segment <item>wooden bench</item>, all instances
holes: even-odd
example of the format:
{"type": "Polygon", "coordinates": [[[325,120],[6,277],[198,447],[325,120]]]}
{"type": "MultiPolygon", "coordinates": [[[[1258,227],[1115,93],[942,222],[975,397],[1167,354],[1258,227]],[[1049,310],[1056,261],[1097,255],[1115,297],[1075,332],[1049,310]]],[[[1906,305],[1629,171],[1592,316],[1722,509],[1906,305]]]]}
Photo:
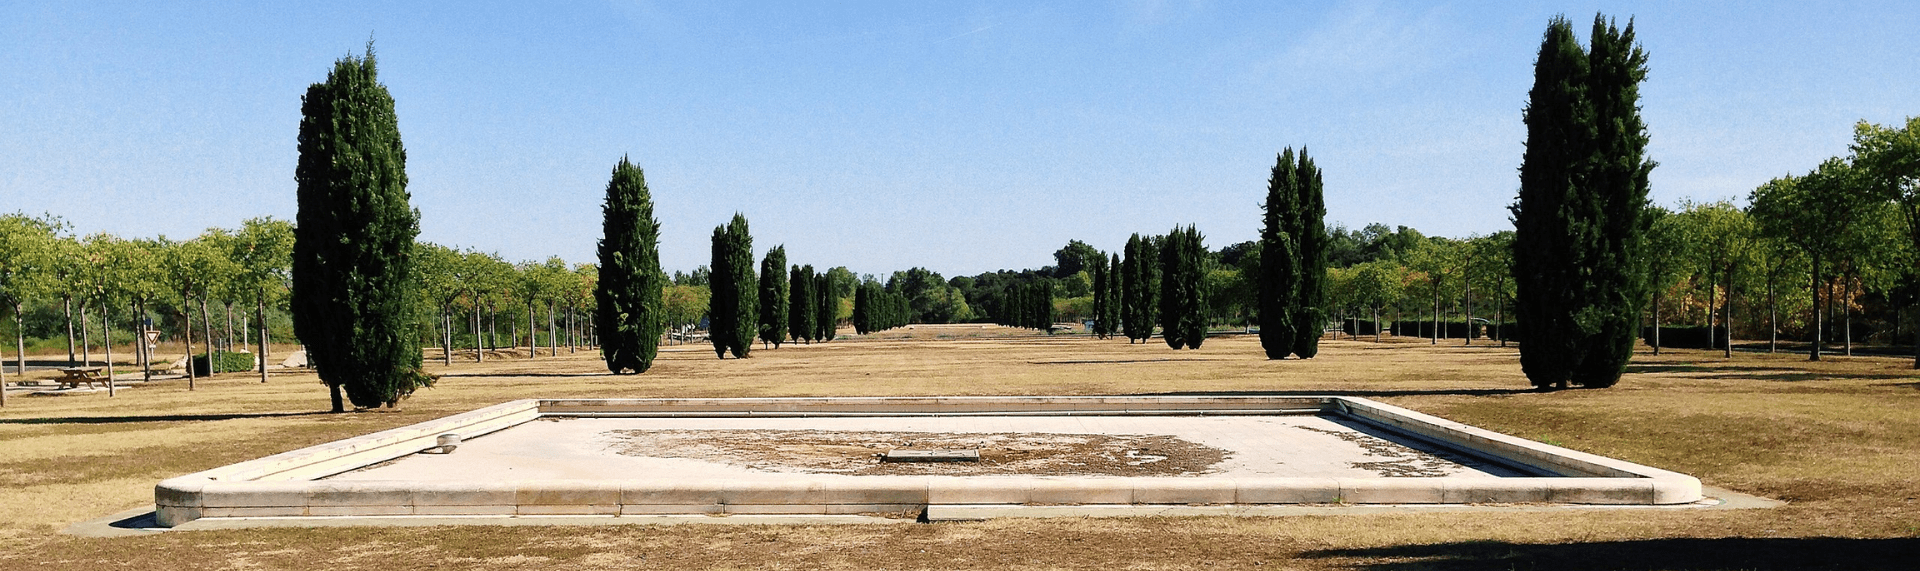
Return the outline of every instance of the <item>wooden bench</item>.
{"type": "Polygon", "coordinates": [[[99,375],[103,368],[99,367],[76,367],[72,368],[61,368],[60,372],[64,375],[56,380],[60,385],[77,388],[80,383],[86,383],[89,388],[94,388],[95,384],[107,381],[99,375]]]}

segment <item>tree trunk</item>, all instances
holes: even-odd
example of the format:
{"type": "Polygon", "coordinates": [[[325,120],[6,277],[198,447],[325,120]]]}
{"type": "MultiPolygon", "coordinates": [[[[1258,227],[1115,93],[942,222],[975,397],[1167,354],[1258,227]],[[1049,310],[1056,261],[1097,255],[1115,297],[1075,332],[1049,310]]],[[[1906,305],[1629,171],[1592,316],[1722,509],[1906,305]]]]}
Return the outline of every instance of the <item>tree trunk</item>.
{"type": "Polygon", "coordinates": [[[497,327],[498,314],[496,306],[489,304],[488,309],[488,344],[489,350],[498,350],[499,346],[498,344],[497,327]]]}
{"type": "Polygon", "coordinates": [[[1436,282],[1432,290],[1433,298],[1432,311],[1433,309],[1432,320],[1434,328],[1430,335],[1430,345],[1436,345],[1439,338],[1440,328],[1439,295],[1439,286],[1436,282]]]}
{"type": "Polygon", "coordinates": [[[555,325],[555,309],[552,303],[547,306],[549,320],[548,329],[550,356],[557,357],[558,353],[557,340],[558,342],[557,331],[555,325]]]}
{"type": "Polygon", "coordinates": [[[260,327],[258,356],[257,357],[260,381],[263,384],[268,382],[269,376],[268,370],[269,358],[269,350],[267,328],[267,320],[265,314],[264,291],[257,298],[257,308],[258,326],[260,327]]]}
{"type": "Polygon", "coordinates": [[[24,332],[23,319],[24,303],[16,303],[14,309],[14,317],[16,333],[16,373],[24,379],[26,372],[26,364],[27,358],[24,349],[24,332]]]}
{"type": "Polygon", "coordinates": [[[1653,355],[1657,356],[1661,354],[1661,293],[1657,288],[1653,293],[1653,324],[1651,336],[1653,355]]]}
{"type": "MultiPolygon", "coordinates": [[[[1777,300],[1775,292],[1775,279],[1769,276],[1768,284],[1769,327],[1770,331],[1770,336],[1768,350],[1769,353],[1775,353],[1777,349],[1778,332],[1777,319],[1777,300]]],[[[1920,355],[1917,355],[1917,359],[1920,359],[1920,355]]]]}
{"type": "Polygon", "coordinates": [[[81,356],[84,366],[90,366],[91,362],[90,347],[90,335],[88,323],[89,319],[87,310],[88,304],[83,300],[80,307],[81,356]]]}
{"type": "MultiPolygon", "coordinates": [[[[142,367],[143,381],[150,382],[152,378],[151,361],[151,351],[146,338],[146,332],[149,327],[146,322],[146,313],[144,307],[144,299],[135,305],[134,326],[135,332],[133,345],[137,360],[142,367]]],[[[108,345],[112,344],[109,336],[108,345]]]]}
{"type": "Polygon", "coordinates": [[[69,367],[75,367],[79,365],[76,363],[77,356],[75,345],[74,318],[72,308],[72,298],[71,294],[63,294],[63,302],[66,325],[68,356],[68,363],[69,367]]]}
{"type": "Polygon", "coordinates": [[[451,366],[452,362],[452,334],[451,329],[452,325],[451,318],[452,310],[451,303],[443,306],[442,322],[443,340],[443,354],[445,366],[451,366]]]}
{"type": "Polygon", "coordinates": [[[1711,269],[1708,273],[1710,278],[1709,297],[1709,302],[1707,306],[1707,322],[1709,338],[1709,350],[1717,348],[1718,338],[1715,327],[1715,320],[1717,313],[1718,273],[1711,269]]]}
{"type": "Polygon", "coordinates": [[[1727,331],[1723,344],[1724,344],[1724,358],[1730,359],[1732,355],[1731,343],[1732,335],[1731,307],[1734,300],[1733,283],[1733,277],[1734,267],[1730,263],[1727,269],[1727,293],[1722,310],[1722,321],[1727,331]]]}
{"type": "Polygon", "coordinates": [[[114,372],[111,347],[110,305],[102,302],[103,343],[104,359],[107,374],[110,396],[114,396],[115,391],[114,372]]]}
{"type": "Polygon", "coordinates": [[[1840,300],[1841,304],[1843,331],[1843,345],[1844,355],[1849,357],[1853,356],[1851,340],[1851,302],[1853,298],[1853,290],[1852,271],[1850,270],[1843,276],[1842,291],[1844,298],[1840,300]]]}
{"type": "Polygon", "coordinates": [[[181,309],[181,315],[183,319],[182,333],[185,344],[185,353],[186,357],[185,368],[189,382],[188,386],[190,391],[195,390],[195,372],[191,362],[193,345],[191,335],[193,324],[191,318],[191,299],[183,296],[183,303],[181,309]]]}
{"type": "Polygon", "coordinates": [[[537,358],[537,332],[535,327],[534,314],[534,305],[530,301],[527,307],[529,320],[528,322],[529,330],[529,359],[537,358]]]}
{"type": "Polygon", "coordinates": [[[234,340],[233,301],[224,299],[225,327],[226,346],[228,352],[233,352],[234,340]]]}
{"type": "Polygon", "coordinates": [[[208,376],[211,376],[215,371],[215,364],[213,360],[213,355],[215,351],[215,339],[212,334],[212,324],[210,320],[210,314],[207,299],[203,296],[201,303],[203,331],[209,357],[209,367],[208,376]]]}
{"type": "Polygon", "coordinates": [[[1465,345],[1470,345],[1475,333],[1475,327],[1473,322],[1472,299],[1471,287],[1470,282],[1466,282],[1463,277],[1463,282],[1465,289],[1465,323],[1467,330],[1465,336],[1465,345]]]}
{"type": "Polygon", "coordinates": [[[334,384],[329,384],[331,404],[331,412],[336,413],[344,413],[345,409],[340,385],[334,384]]]}
{"type": "Polygon", "coordinates": [[[484,362],[484,353],[482,345],[483,338],[481,334],[481,318],[478,304],[476,303],[470,313],[473,336],[473,343],[476,353],[476,363],[484,362]]]}
{"type": "Polygon", "coordinates": [[[7,401],[5,394],[6,376],[5,372],[4,359],[3,355],[0,355],[0,407],[4,407],[7,401]]]}
{"type": "Polygon", "coordinates": [[[1823,315],[1820,292],[1821,287],[1820,272],[1820,262],[1818,257],[1814,256],[1812,260],[1812,288],[1813,304],[1812,311],[1814,318],[1811,350],[1809,361],[1819,361],[1822,337],[1823,315]]]}

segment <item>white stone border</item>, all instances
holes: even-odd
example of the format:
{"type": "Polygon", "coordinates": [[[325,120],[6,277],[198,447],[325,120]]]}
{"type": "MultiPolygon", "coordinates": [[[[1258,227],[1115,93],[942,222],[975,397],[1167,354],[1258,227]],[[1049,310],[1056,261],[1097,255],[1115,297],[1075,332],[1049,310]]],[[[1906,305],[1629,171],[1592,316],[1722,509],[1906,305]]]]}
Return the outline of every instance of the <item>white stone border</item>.
{"type": "Polygon", "coordinates": [[[1361,398],[1334,396],[1213,396],[884,397],[826,398],[520,400],[404,427],[292,451],[166,480],[155,487],[156,519],[165,528],[203,517],[538,515],[800,514],[828,515],[906,512],[927,506],[1383,504],[1548,503],[1631,505],[1682,504],[1702,499],[1699,480],[1685,475],[1513,437],[1361,398]],[[1216,415],[1315,414],[1330,411],[1479,456],[1559,476],[1504,478],[1325,478],[925,476],[838,478],[798,476],[777,481],[652,479],[447,482],[318,480],[434,447],[437,435],[452,433],[468,439],[544,417],[790,417],[968,415],[1216,415]]]}

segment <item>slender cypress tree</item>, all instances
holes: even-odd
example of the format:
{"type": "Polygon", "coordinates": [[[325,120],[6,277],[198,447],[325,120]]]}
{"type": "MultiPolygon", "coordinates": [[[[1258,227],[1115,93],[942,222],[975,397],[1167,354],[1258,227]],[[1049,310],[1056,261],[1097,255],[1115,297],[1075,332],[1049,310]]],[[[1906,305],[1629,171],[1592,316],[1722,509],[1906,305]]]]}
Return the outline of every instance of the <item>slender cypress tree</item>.
{"type": "Polygon", "coordinates": [[[658,262],[658,222],[653,216],[653,208],[642,170],[623,157],[613,170],[603,206],[603,237],[598,246],[598,276],[594,291],[595,300],[594,325],[601,341],[601,351],[610,371],[617,375],[629,370],[636,374],[646,372],[657,355],[659,339],[666,326],[662,293],[666,281],[658,262]]]}
{"type": "Polygon", "coordinates": [[[1293,318],[1295,339],[1292,353],[1305,360],[1316,356],[1319,341],[1326,324],[1325,296],[1326,268],[1328,261],[1322,174],[1303,147],[1300,152],[1296,188],[1300,198],[1295,202],[1297,225],[1295,244],[1297,249],[1298,281],[1293,318]]]}
{"type": "Polygon", "coordinates": [[[1297,251],[1294,229],[1297,225],[1299,192],[1298,167],[1291,147],[1278,156],[1270,176],[1268,192],[1263,208],[1263,220],[1257,312],[1262,347],[1269,359],[1285,359],[1295,348],[1295,318],[1299,287],[1297,251]]]}
{"type": "Polygon", "coordinates": [[[1514,239],[1515,310],[1523,370],[1533,385],[1563,387],[1570,382],[1594,388],[1616,384],[1630,355],[1645,294],[1644,241],[1647,176],[1654,165],[1643,156],[1647,137],[1638,113],[1637,84],[1646,77],[1646,56],[1634,43],[1631,22],[1623,32],[1596,15],[1590,52],[1584,54],[1565,17],[1551,20],[1536,62],[1536,77],[1524,115],[1529,134],[1521,171],[1521,190],[1512,209],[1516,231],[1514,239]]]}
{"type": "Polygon", "coordinates": [[[1201,264],[1205,253],[1203,238],[1193,225],[1183,229],[1178,227],[1167,235],[1160,252],[1162,292],[1159,301],[1163,337],[1168,345],[1175,349],[1187,348],[1198,349],[1204,340],[1206,332],[1206,300],[1201,264]]]}
{"type": "Polygon", "coordinates": [[[1590,38],[1588,97],[1592,107],[1595,142],[1586,182],[1587,192],[1597,207],[1600,219],[1593,226],[1599,239],[1595,242],[1588,275],[1592,285],[1588,305],[1579,316],[1580,320],[1594,322],[1589,356],[1572,371],[1572,383],[1590,388],[1612,387],[1621,377],[1637,340],[1639,316],[1647,298],[1645,236],[1652,218],[1646,215],[1650,172],[1655,164],[1644,155],[1649,138],[1639,112],[1638,86],[1647,76],[1647,55],[1636,43],[1631,19],[1623,30],[1596,13],[1590,38]]]}
{"type": "Polygon", "coordinates": [[[815,338],[824,342],[833,340],[836,336],[837,320],[838,298],[833,282],[831,271],[816,275],[816,305],[817,317],[815,322],[816,330],[815,338]]]}
{"type": "Polygon", "coordinates": [[[1106,324],[1105,337],[1109,339],[1120,330],[1122,302],[1121,291],[1121,269],[1122,263],[1118,253],[1110,255],[1110,261],[1106,262],[1108,269],[1107,290],[1098,294],[1106,297],[1105,312],[1098,318],[1106,324]]]}
{"type": "Polygon", "coordinates": [[[1050,334],[1054,332],[1053,326],[1055,317],[1054,304],[1054,283],[1050,280],[1041,280],[1035,287],[1032,315],[1034,320],[1033,326],[1050,334]]]}
{"type": "Polygon", "coordinates": [[[709,336],[717,355],[722,359],[729,352],[737,358],[749,358],[751,345],[759,325],[757,315],[757,283],[754,277],[751,240],[747,220],[737,212],[728,224],[716,227],[712,241],[712,248],[710,285],[711,291],[709,336]]]}
{"type": "Polygon", "coordinates": [[[1146,251],[1147,244],[1137,232],[1130,236],[1124,250],[1125,256],[1122,272],[1122,299],[1123,329],[1130,342],[1147,340],[1151,337],[1155,321],[1153,317],[1158,309],[1151,303],[1149,271],[1148,267],[1158,262],[1146,251]]]}
{"type": "Polygon", "coordinates": [[[762,261],[759,278],[759,314],[760,322],[758,332],[761,339],[777,348],[787,339],[787,328],[789,296],[790,286],[786,278],[786,256],[783,245],[771,248],[762,261]]]}
{"type": "Polygon", "coordinates": [[[1514,306],[1522,369],[1534,386],[1564,386],[1584,354],[1583,333],[1575,320],[1575,309],[1586,290],[1574,274],[1585,255],[1580,246],[1591,230],[1588,223],[1593,215],[1579,203],[1585,162],[1590,158],[1591,109],[1585,94],[1589,64],[1565,17],[1555,17],[1550,23],[1537,57],[1534,82],[1523,117],[1529,133],[1520,171],[1521,183],[1518,200],[1511,208],[1516,231],[1513,244],[1516,299],[1514,306]]]}
{"type": "Polygon", "coordinates": [[[1103,254],[1097,258],[1097,262],[1093,264],[1093,290],[1092,294],[1094,319],[1091,333],[1098,339],[1105,339],[1110,329],[1109,324],[1104,318],[1107,308],[1107,299],[1105,295],[1109,274],[1106,258],[1103,254]]]}
{"type": "Polygon", "coordinates": [[[409,206],[404,148],[397,126],[393,98],[379,81],[371,41],[363,57],[349,56],[336,61],[325,82],[312,84],[303,97],[295,177],[298,203],[293,254],[291,303],[296,335],[307,344],[308,358],[330,390],[333,412],[343,412],[342,392],[356,407],[391,407],[418,388],[434,382],[420,368],[423,358],[416,330],[419,291],[412,274],[414,244],[418,231],[418,213],[409,206]]]}
{"type": "Polygon", "coordinates": [[[871,307],[872,301],[869,288],[863,284],[855,288],[853,313],[851,318],[852,324],[858,334],[865,335],[871,331],[871,307]]]}
{"type": "Polygon", "coordinates": [[[817,329],[814,322],[818,313],[812,301],[815,297],[814,290],[815,282],[813,270],[811,265],[802,266],[796,265],[791,268],[789,279],[789,290],[790,300],[788,325],[790,335],[796,342],[803,341],[811,344],[817,329]]]}

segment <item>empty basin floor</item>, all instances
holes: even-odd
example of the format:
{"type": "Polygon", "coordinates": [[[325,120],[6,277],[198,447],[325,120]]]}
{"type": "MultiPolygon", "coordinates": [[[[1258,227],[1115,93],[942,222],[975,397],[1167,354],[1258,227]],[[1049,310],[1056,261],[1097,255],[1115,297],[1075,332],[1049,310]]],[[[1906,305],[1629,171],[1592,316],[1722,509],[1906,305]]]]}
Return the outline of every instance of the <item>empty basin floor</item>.
{"type": "Polygon", "coordinates": [[[1004,476],[1149,476],[1367,478],[1378,477],[1509,477],[1530,475],[1338,416],[987,416],[784,418],[546,418],[466,441],[451,454],[416,454],[331,477],[350,480],[497,481],[509,480],[671,478],[780,479],[797,473],[850,477],[893,475],[1004,476]],[[881,463],[876,455],[890,448],[978,449],[982,461],[931,464],[881,463]]]}

